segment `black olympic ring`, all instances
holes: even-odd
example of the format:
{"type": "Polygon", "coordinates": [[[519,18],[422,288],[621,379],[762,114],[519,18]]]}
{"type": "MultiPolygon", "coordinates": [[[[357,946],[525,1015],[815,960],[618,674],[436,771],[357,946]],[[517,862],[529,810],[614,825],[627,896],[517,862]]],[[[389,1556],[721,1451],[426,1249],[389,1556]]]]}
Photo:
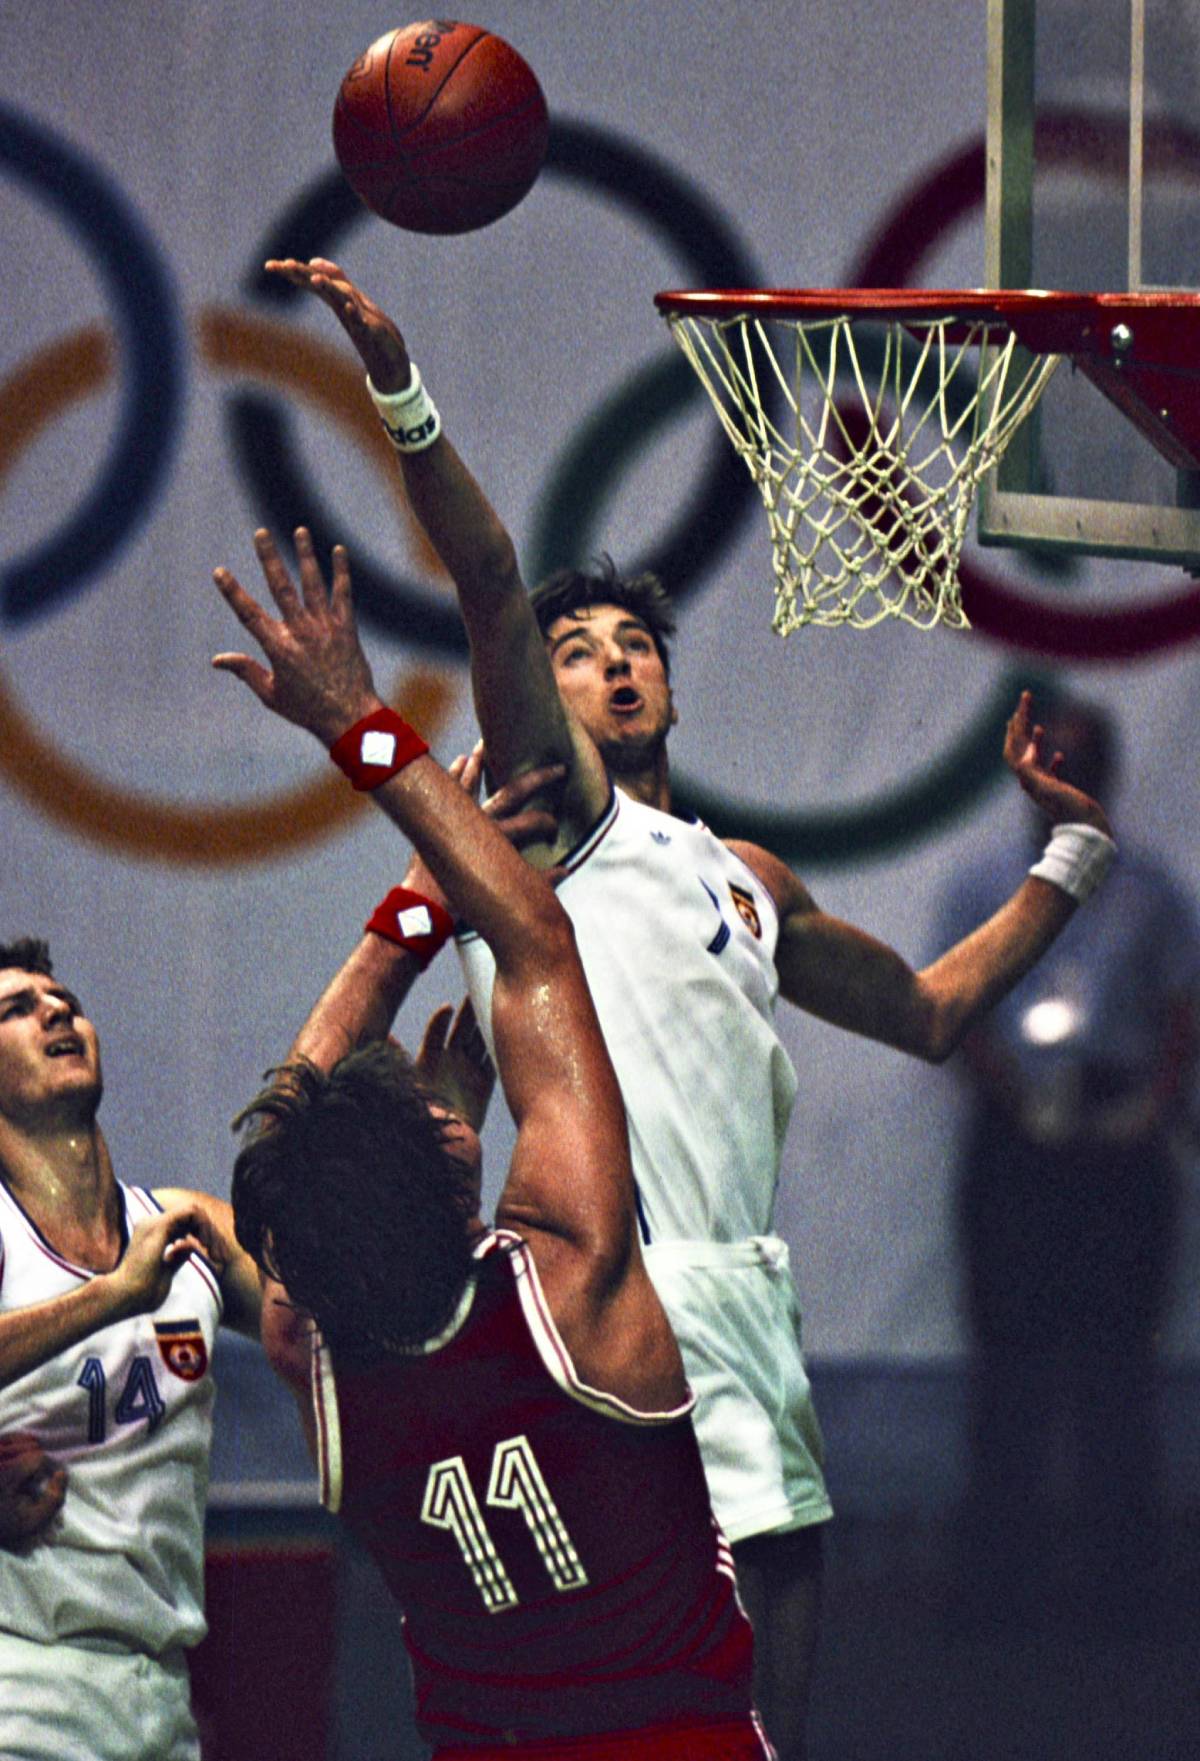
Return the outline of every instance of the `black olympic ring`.
{"type": "MultiPolygon", "coordinates": [[[[545,171],[610,196],[667,237],[698,285],[757,285],[759,269],[717,210],[701,191],[653,154],[610,131],[581,121],[553,121],[545,171]]],[[[569,450],[540,509],[535,546],[539,575],[558,565],[581,560],[575,546],[613,473],[615,453],[611,438],[618,428],[627,450],[631,431],[644,438],[685,403],[702,395],[681,356],[640,375],[603,406],[569,450]]],[[[728,548],[757,504],[753,482],[716,429],[696,489],[669,530],[633,568],[659,573],[679,601],[695,588],[728,548]]],[[[283,533],[305,523],[322,550],[341,536],[291,445],[289,417],[271,397],[241,392],[228,399],[232,446],[266,523],[283,533]]],[[[340,240],[369,216],[336,169],[305,191],[270,229],[243,287],[250,297],[284,310],[303,297],[302,292],[262,272],[265,257],[333,255],[340,240]]],[[[371,560],[356,544],[356,599],[364,620],[416,647],[461,656],[467,647],[458,611],[371,560]]]]}
{"type": "Polygon", "coordinates": [[[148,512],[169,467],[178,432],[183,380],[183,354],[171,278],[154,242],[120,192],[76,150],[13,109],[0,105],[0,163],[59,211],[95,264],[116,312],[121,343],[128,360],[117,440],[95,484],[77,509],[36,547],[6,565],[0,575],[0,620],[16,624],[41,615],[95,576],[148,512]]]}

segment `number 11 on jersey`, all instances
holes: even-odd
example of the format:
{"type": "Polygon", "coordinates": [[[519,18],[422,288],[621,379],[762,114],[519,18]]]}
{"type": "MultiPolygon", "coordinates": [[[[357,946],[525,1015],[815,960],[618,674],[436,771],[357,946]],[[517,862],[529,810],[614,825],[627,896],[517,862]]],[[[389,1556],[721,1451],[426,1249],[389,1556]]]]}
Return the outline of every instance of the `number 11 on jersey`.
{"type": "MultiPolygon", "coordinates": [[[[496,1444],[485,1502],[493,1507],[521,1511],[556,1591],[565,1592],[585,1586],[588,1579],[526,1437],[522,1435],[496,1444]]],[[[453,1534],[488,1612],[501,1612],[517,1605],[519,1598],[496,1549],[461,1455],[430,1466],[420,1520],[453,1534]]]]}

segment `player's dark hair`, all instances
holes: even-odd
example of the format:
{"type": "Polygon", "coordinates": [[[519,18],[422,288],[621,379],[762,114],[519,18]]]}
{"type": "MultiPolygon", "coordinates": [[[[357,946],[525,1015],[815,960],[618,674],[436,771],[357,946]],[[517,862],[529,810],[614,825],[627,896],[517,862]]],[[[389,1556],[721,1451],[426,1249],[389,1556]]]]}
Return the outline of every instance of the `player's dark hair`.
{"type": "Polygon", "coordinates": [[[235,1129],[253,1121],[258,1127],[240,1149],[233,1172],[232,1195],[237,1239],[261,1268],[285,1285],[293,1301],[310,1313],[326,1342],[341,1355],[367,1363],[389,1352],[417,1347],[443,1330],[452,1317],[472,1267],[471,1223],[476,1209],[471,1180],[463,1162],[445,1147],[453,1123],[430,1113],[430,1096],[401,1050],[384,1041],[349,1053],[326,1074],[305,1060],[271,1071],[271,1084],[234,1119],[235,1129]]]}
{"type": "Polygon", "coordinates": [[[612,604],[627,610],[645,624],[651,635],[667,676],[670,670],[667,639],[675,633],[676,623],[670,596],[656,575],[649,572],[626,578],[619,574],[611,557],[602,553],[592,570],[561,569],[552,574],[532,589],[530,599],[539,627],[545,636],[557,618],[578,614],[589,607],[612,604]]]}
{"type": "Polygon", "coordinates": [[[12,968],[51,977],[53,970],[48,944],[45,940],[31,937],[20,937],[9,943],[0,945],[0,969],[12,968]]]}

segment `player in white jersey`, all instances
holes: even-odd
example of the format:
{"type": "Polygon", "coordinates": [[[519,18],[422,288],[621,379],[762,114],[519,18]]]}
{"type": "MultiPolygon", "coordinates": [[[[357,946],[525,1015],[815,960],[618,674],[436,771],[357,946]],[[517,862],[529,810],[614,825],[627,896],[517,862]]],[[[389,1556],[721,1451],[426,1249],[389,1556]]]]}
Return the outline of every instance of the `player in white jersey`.
{"type": "Polygon", "coordinates": [[[193,1761],[199,1755],[183,1649],[202,1637],[203,1524],[213,1396],[210,1362],[215,1328],[222,1319],[258,1337],[259,1283],[254,1265],[235,1243],[229,1206],[207,1194],[125,1186],[116,1180],[96,1114],[103,1087],[97,1034],[72,992],[54,978],[45,944],[25,939],[0,948],[0,1432],[33,1438],[59,1473],[58,1514],[22,1547],[0,1552],[0,1754],[8,1761],[193,1761]]]}
{"type": "MultiPolygon", "coordinates": [[[[554,865],[586,849],[611,809],[613,789],[659,815],[659,836],[674,839],[666,741],[676,716],[668,675],[669,601],[652,577],[623,582],[612,570],[564,575],[528,596],[509,534],[447,438],[397,327],[334,263],[319,259],[267,265],[327,303],[359,352],[377,408],[396,448],[407,497],[455,582],[471,648],[473,685],[491,772],[501,782],[558,759],[565,769],[555,800],[559,835],[530,859],[554,865]]],[[[708,1062],[715,1112],[746,1114],[747,1161],[728,1159],[728,1133],[690,1137],[705,1169],[695,1187],[692,1218],[707,1222],[706,1235],[652,1241],[648,1260],[699,1395],[697,1421],[718,1516],[736,1543],[739,1582],[756,1631],[756,1698],[782,1761],[800,1761],[819,1603],[819,1521],[829,1514],[781,1244],[768,1235],[734,1240],[747,1208],[741,1193],[774,1194],[786,1080],[764,1101],[761,1081],[743,1090],[744,1068],[728,1055],[708,1062]],[[764,1495],[763,1427],[777,1439],[766,1459],[774,1489],[764,1495]]],[[[772,915],[778,924],[773,953],[780,995],[825,1020],[935,1062],[946,1058],[976,1019],[1024,974],[1064,926],[1113,853],[1104,811],[1043,762],[1027,692],[1007,727],[1004,756],[1019,781],[1057,829],[1044,861],[993,918],[923,971],[916,972],[892,949],[823,911],[788,867],[758,845],[730,843],[751,878],[723,949],[705,947],[716,967],[740,965],[741,944],[772,915]]],[[[634,1009],[669,1004],[680,1039],[693,1035],[701,1015],[713,1043],[731,1046],[747,1017],[733,984],[715,987],[696,974],[685,918],[674,908],[654,917],[628,890],[620,908],[604,884],[580,888],[574,875],[562,888],[629,1110],[635,1174],[645,1206],[669,1219],[681,1177],[673,1160],[650,1160],[665,1115],[688,1104],[679,1091],[681,1050],[657,1041],[620,1056],[622,1026],[634,1009]],[[622,984],[610,971],[631,937],[642,945],[622,984]],[[692,970],[694,993],[676,976],[692,970]]],[[[771,1061],[785,1056],[772,1035],[771,1061]]]]}
{"type": "MultiPolygon", "coordinates": [[[[571,917],[628,1111],[644,1257],[676,1325],[697,1404],[695,1420],[715,1509],[731,1543],[780,1528],[807,1528],[832,1514],[820,1470],[821,1440],[799,1347],[800,1325],[786,1245],[771,1233],[778,1163],[796,1089],[796,1075],[775,1031],[777,913],[772,899],[743,861],[698,823],[689,825],[616,792],[593,834],[564,859],[558,895],[571,917]],[[742,1172],[735,1182],[718,1176],[731,1168],[742,1172]]],[[[485,943],[469,932],[458,943],[480,1022],[489,1022],[493,964],[485,943]]]]}

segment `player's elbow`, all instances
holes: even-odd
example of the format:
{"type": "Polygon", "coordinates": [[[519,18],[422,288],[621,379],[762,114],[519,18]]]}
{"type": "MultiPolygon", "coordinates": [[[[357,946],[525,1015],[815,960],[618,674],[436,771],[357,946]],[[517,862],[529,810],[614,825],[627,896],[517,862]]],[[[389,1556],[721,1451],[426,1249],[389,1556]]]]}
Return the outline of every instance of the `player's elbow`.
{"type": "Polygon", "coordinates": [[[950,1057],[961,1041],[966,1025],[962,1011],[957,1007],[953,998],[941,995],[935,988],[918,979],[901,1049],[929,1064],[940,1065],[950,1057]]]}
{"type": "Polygon", "coordinates": [[[507,529],[498,516],[493,515],[481,526],[471,560],[472,585],[478,590],[486,590],[490,600],[501,602],[508,596],[525,596],[515,545],[507,529]]]}
{"type": "Polygon", "coordinates": [[[542,967],[578,961],[573,926],[548,880],[536,868],[525,866],[519,895],[509,894],[505,905],[506,933],[490,937],[497,963],[509,967],[514,960],[521,962],[531,961],[542,967]]]}
{"type": "Polygon", "coordinates": [[[557,899],[548,883],[543,882],[534,891],[533,904],[534,908],[528,932],[530,939],[536,944],[539,961],[544,965],[556,967],[578,964],[578,955],[573,925],[557,899]]]}
{"type": "Polygon", "coordinates": [[[931,1038],[918,1048],[916,1054],[923,1061],[932,1065],[940,1065],[946,1062],[957,1048],[960,1037],[947,1034],[940,1034],[931,1038]]]}

